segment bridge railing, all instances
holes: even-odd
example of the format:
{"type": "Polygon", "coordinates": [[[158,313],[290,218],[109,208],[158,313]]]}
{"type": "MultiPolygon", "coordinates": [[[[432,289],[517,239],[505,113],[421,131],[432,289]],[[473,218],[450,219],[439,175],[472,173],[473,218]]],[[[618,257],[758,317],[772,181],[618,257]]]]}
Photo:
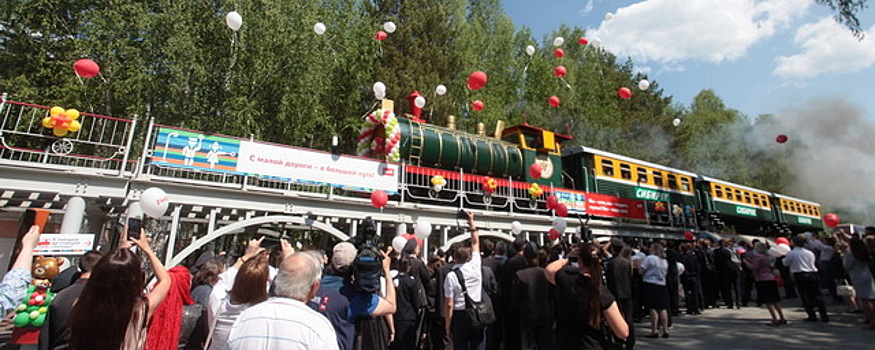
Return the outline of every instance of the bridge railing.
{"type": "Polygon", "coordinates": [[[120,176],[132,169],[132,162],[129,162],[129,152],[137,123],[135,118],[131,120],[81,112],[78,121],[82,127],[77,131],[68,133],[62,137],[54,136],[53,129],[43,126],[44,118],[50,117],[51,107],[15,101],[7,99],[7,93],[0,96],[0,159],[28,163],[35,163],[109,170],[120,176]]]}

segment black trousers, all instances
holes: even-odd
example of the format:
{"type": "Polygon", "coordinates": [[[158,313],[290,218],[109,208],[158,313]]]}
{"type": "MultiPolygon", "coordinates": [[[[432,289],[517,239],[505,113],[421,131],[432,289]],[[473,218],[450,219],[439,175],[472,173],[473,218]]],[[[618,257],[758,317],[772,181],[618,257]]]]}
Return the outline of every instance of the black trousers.
{"type": "Polygon", "coordinates": [[[484,329],[476,329],[471,327],[466,317],[465,311],[453,311],[453,316],[451,322],[452,341],[454,350],[486,350],[485,331],[484,329]]]}
{"type": "Polygon", "coordinates": [[[815,312],[815,307],[823,320],[827,320],[828,318],[824,301],[821,294],[820,285],[820,279],[817,272],[802,272],[800,273],[793,273],[793,277],[796,288],[803,304],[804,308],[810,319],[816,319],[815,312]]]}
{"type": "Polygon", "coordinates": [[[545,326],[528,324],[529,325],[520,325],[520,337],[521,349],[526,350],[549,350],[556,349],[556,344],[555,333],[551,324],[545,326]]]}
{"type": "Polygon", "coordinates": [[[718,285],[717,276],[716,272],[703,270],[701,277],[701,283],[703,288],[704,303],[706,306],[713,307],[717,306],[718,292],[718,285]]]}
{"type": "Polygon", "coordinates": [[[738,273],[733,271],[722,271],[718,274],[719,284],[719,291],[727,307],[733,307],[737,302],[738,292],[737,285],[738,273]]]}
{"type": "Polygon", "coordinates": [[[416,320],[395,320],[394,323],[396,335],[394,340],[390,345],[390,349],[392,350],[415,349],[416,345],[416,320]]]}
{"type": "Polygon", "coordinates": [[[681,278],[682,284],[684,288],[685,296],[685,302],[687,313],[692,313],[700,311],[700,306],[702,303],[699,298],[701,294],[698,276],[686,276],[681,278]]]}
{"type": "Polygon", "coordinates": [[[751,295],[754,288],[755,281],[753,274],[750,270],[744,269],[741,274],[740,280],[741,284],[741,295],[740,300],[742,304],[746,306],[751,300],[751,295]]]}

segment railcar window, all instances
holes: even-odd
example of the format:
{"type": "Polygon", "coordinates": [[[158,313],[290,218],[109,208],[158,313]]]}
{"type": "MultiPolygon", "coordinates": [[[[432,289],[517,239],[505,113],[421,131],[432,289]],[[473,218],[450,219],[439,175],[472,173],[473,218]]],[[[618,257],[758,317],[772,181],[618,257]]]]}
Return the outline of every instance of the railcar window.
{"type": "Polygon", "coordinates": [[[528,134],[524,134],[525,141],[528,148],[538,149],[543,147],[542,139],[536,135],[528,134]]]}
{"type": "Polygon", "coordinates": [[[674,189],[678,189],[678,184],[676,175],[672,174],[668,174],[667,176],[668,180],[668,184],[669,188],[674,189]]]}
{"type": "Polygon", "coordinates": [[[723,198],[724,196],[723,191],[721,186],[717,185],[715,185],[715,195],[720,198],[723,198]]]}
{"type": "Polygon", "coordinates": [[[691,186],[690,179],[686,177],[682,177],[681,180],[681,189],[688,192],[691,191],[691,186]]]}
{"type": "Polygon", "coordinates": [[[629,164],[625,163],[621,163],[620,166],[620,174],[623,179],[631,180],[632,178],[632,174],[631,167],[629,164]]]}
{"type": "Polygon", "coordinates": [[[602,171],[604,175],[613,177],[614,175],[614,170],[613,161],[609,159],[604,159],[601,161],[602,165],[602,171]]]}
{"type": "Polygon", "coordinates": [[[753,201],[756,206],[760,206],[760,199],[759,197],[755,195],[753,198],[753,201]]]}
{"type": "Polygon", "coordinates": [[[743,201],[743,196],[741,191],[740,190],[736,190],[734,191],[735,195],[735,200],[741,202],[743,201]]]}
{"type": "Polygon", "coordinates": [[[653,171],[654,184],[657,186],[662,187],[664,186],[662,172],[658,171],[653,171]]]}
{"type": "Polygon", "coordinates": [[[726,188],[726,198],[730,200],[734,200],[734,198],[733,194],[732,189],[728,188],[726,188]]]}
{"type": "Polygon", "coordinates": [[[637,180],[635,180],[639,183],[647,183],[649,182],[648,175],[648,171],[646,168],[638,167],[637,170],[637,180]]]}
{"type": "Polygon", "coordinates": [[[749,204],[753,201],[751,201],[751,196],[749,192],[746,192],[744,195],[744,202],[749,204]]]}

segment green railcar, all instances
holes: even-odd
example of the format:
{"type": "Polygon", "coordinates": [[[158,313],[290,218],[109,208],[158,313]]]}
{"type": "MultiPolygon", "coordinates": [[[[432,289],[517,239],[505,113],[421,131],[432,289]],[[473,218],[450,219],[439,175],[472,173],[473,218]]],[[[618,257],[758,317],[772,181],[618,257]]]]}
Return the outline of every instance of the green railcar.
{"type": "Polygon", "coordinates": [[[821,207],[819,203],[799,199],[790,197],[784,195],[776,194],[773,199],[773,203],[778,215],[779,222],[787,226],[793,232],[797,232],[812,231],[816,232],[824,229],[824,223],[822,219],[821,207]]]}

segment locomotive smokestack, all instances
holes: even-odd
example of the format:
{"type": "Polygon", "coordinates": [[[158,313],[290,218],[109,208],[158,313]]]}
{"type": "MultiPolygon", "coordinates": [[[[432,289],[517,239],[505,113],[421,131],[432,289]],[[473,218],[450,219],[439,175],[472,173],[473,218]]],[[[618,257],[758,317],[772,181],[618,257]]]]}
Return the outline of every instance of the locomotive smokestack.
{"type": "Polygon", "coordinates": [[[418,122],[422,122],[424,121],[420,118],[422,110],[420,107],[416,106],[415,102],[416,98],[422,95],[417,91],[412,92],[407,98],[409,106],[411,109],[411,113],[414,117],[413,120],[418,122]]]}
{"type": "Polygon", "coordinates": [[[505,124],[503,120],[499,120],[496,125],[494,136],[495,139],[501,139],[505,124]]]}

